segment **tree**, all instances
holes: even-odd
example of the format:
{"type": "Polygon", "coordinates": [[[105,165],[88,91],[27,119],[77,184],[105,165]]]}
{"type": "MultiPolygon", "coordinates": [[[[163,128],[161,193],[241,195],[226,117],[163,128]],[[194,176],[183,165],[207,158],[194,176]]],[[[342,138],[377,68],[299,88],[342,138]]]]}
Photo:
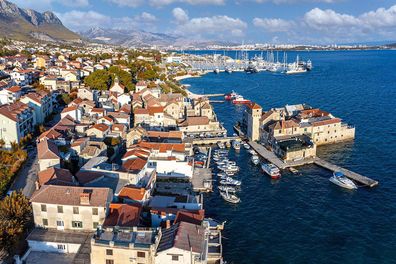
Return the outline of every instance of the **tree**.
{"type": "Polygon", "coordinates": [[[11,195],[4,198],[0,203],[0,247],[5,249],[9,252],[14,249],[15,245],[30,225],[32,221],[32,211],[31,207],[29,203],[29,199],[20,192],[13,191],[11,195]]]}
{"type": "Polygon", "coordinates": [[[90,76],[85,77],[84,81],[85,85],[98,90],[108,90],[112,82],[112,77],[110,73],[106,70],[98,70],[88,75],[90,76]]]}
{"type": "Polygon", "coordinates": [[[3,148],[5,144],[5,142],[1,137],[0,142],[0,148],[3,148]]]}

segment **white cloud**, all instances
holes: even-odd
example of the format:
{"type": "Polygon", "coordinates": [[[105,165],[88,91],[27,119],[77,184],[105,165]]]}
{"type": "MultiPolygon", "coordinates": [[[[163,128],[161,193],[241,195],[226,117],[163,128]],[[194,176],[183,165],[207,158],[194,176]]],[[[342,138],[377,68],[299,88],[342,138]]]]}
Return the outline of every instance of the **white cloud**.
{"type": "Polygon", "coordinates": [[[136,7],[148,2],[151,6],[158,7],[164,6],[176,3],[182,3],[194,5],[221,5],[225,4],[225,0],[106,0],[108,1],[115,4],[120,5],[118,6],[136,7]]]}
{"type": "Polygon", "coordinates": [[[141,5],[141,4],[145,2],[142,0],[107,0],[111,3],[117,4],[118,6],[127,7],[136,7],[141,5]]]}
{"type": "Polygon", "coordinates": [[[80,30],[89,28],[94,27],[102,27],[106,25],[110,25],[112,23],[112,19],[109,17],[100,13],[93,11],[86,11],[88,12],[74,10],[69,12],[56,14],[66,26],[72,29],[76,30],[80,30]]]}
{"type": "Polygon", "coordinates": [[[304,16],[304,21],[311,27],[318,29],[340,27],[348,27],[355,26],[359,24],[359,19],[353,16],[346,14],[341,14],[334,11],[330,9],[324,10],[318,8],[314,8],[308,12],[304,16]]]}
{"type": "Polygon", "coordinates": [[[295,22],[277,18],[254,18],[253,21],[253,25],[257,27],[259,27],[269,32],[286,32],[291,29],[295,26],[295,22]]]}
{"type": "Polygon", "coordinates": [[[278,18],[257,18],[253,19],[253,25],[272,33],[278,32],[282,32],[286,33],[286,37],[301,41],[305,40],[309,42],[323,43],[367,41],[390,39],[396,39],[396,4],[387,9],[383,8],[367,12],[357,16],[343,13],[339,13],[331,9],[326,9],[314,8],[304,14],[301,19],[291,20],[286,20],[278,18]]]}
{"type": "Polygon", "coordinates": [[[182,24],[178,25],[175,33],[183,35],[187,35],[194,38],[210,37],[214,37],[216,39],[229,39],[232,37],[243,36],[247,26],[246,22],[243,21],[238,18],[233,18],[223,15],[217,15],[219,16],[205,17],[199,17],[190,19],[182,24]]]}
{"type": "Polygon", "coordinates": [[[176,21],[176,23],[186,23],[189,19],[188,15],[186,11],[179,7],[172,9],[173,18],[174,17],[176,21]]]}
{"type": "Polygon", "coordinates": [[[147,12],[143,12],[139,15],[134,17],[134,18],[137,22],[148,23],[153,23],[158,20],[157,19],[155,15],[154,17],[154,15],[147,12]]]}

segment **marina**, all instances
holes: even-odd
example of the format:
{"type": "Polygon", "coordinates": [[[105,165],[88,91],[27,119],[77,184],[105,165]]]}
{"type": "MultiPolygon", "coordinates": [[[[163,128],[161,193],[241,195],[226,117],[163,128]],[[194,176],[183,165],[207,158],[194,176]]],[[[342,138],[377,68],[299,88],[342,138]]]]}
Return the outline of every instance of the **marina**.
{"type": "MultiPolygon", "coordinates": [[[[386,156],[393,157],[387,146],[392,131],[389,127],[385,128],[386,137],[379,140],[374,128],[382,123],[370,109],[380,102],[371,89],[376,86],[374,79],[387,86],[376,93],[388,95],[382,98],[389,106],[391,102],[392,84],[375,74],[369,78],[356,71],[356,65],[364,65],[358,56],[367,56],[371,58],[370,65],[389,64],[383,54],[379,55],[374,52],[361,52],[331,53],[317,52],[301,57],[311,57],[315,64],[315,70],[308,74],[294,75],[281,75],[261,73],[247,75],[242,72],[234,72],[230,75],[209,73],[202,77],[183,81],[192,85],[190,91],[198,94],[215,93],[228,93],[232,89],[248,99],[253,99],[267,109],[271,106],[281,106],[291,102],[305,102],[309,99],[309,103],[328,109],[356,126],[357,135],[355,140],[317,148],[320,159],[302,160],[277,164],[276,155],[269,151],[260,153],[252,145],[257,142],[249,142],[250,147],[256,151],[262,161],[266,161],[266,157],[275,159],[270,161],[281,169],[282,178],[275,181],[266,176],[259,166],[254,165],[251,161],[252,155],[241,145],[239,150],[229,149],[228,159],[236,162],[242,168],[234,177],[243,182],[236,194],[241,201],[237,204],[227,203],[220,195],[218,189],[219,178],[215,172],[213,178],[213,193],[205,195],[205,209],[215,218],[227,221],[227,227],[222,234],[228,238],[223,240],[224,258],[234,263],[259,263],[264,258],[273,263],[281,261],[288,262],[314,262],[317,256],[330,260],[336,253],[335,262],[347,258],[355,262],[361,261],[359,250],[372,248],[389,257],[394,255],[389,242],[395,240],[388,230],[396,230],[385,212],[394,211],[394,198],[389,199],[394,184],[391,160],[379,158],[386,156]],[[358,186],[380,186],[376,188],[359,188],[355,191],[350,191],[335,185],[329,179],[335,171],[341,171],[358,186]],[[259,235],[262,245],[271,252],[264,253],[258,248],[252,248],[250,242],[259,235]],[[378,221],[382,223],[375,234],[359,228],[363,226],[374,227],[378,221]],[[247,222],[254,222],[258,226],[267,227],[257,229],[257,235],[251,234],[251,229],[247,222]],[[367,109],[363,113],[354,110],[354,105],[361,105],[361,100],[365,104],[361,109],[367,109]],[[244,248],[248,259],[240,260],[241,251],[234,248],[244,248]],[[351,171],[350,177],[356,173],[360,174],[358,178],[349,178],[342,168],[351,171]],[[340,58],[345,56],[354,60],[353,64],[340,58]],[[286,249],[297,257],[291,257],[284,254],[286,249]],[[350,223],[360,218],[359,227],[350,223]],[[371,177],[375,180],[363,182],[365,176],[371,177]],[[366,240],[367,236],[374,237],[375,243],[366,240]],[[292,248],[289,244],[291,240],[295,241],[292,248]],[[351,82],[352,79],[365,81],[351,82]],[[370,185],[373,181],[381,184],[370,185]],[[328,161],[332,166],[320,161],[328,161]],[[292,173],[291,168],[299,170],[292,173]],[[345,97],[352,101],[345,102],[345,97]],[[248,236],[247,240],[239,239],[248,236]],[[348,75],[347,79],[342,77],[348,75]]],[[[213,104],[219,120],[227,120],[223,125],[230,132],[243,115],[244,107],[225,102],[221,104],[213,104]]],[[[387,115],[381,108],[378,115],[387,115]]],[[[378,260],[378,257],[372,256],[370,260],[378,260]]],[[[259,144],[258,149],[266,147],[259,144]]],[[[239,134],[245,139],[245,135],[239,134]]]]}

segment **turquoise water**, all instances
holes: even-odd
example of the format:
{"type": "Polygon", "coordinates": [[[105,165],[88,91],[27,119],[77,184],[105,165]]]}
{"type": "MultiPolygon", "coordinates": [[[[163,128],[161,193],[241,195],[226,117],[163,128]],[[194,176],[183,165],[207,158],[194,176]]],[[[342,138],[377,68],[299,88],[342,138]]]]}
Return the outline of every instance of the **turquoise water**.
{"type": "MultiPolygon", "coordinates": [[[[312,165],[299,168],[303,175],[299,176],[284,172],[281,180],[273,182],[255,166],[249,162],[250,155],[243,149],[238,153],[231,152],[232,159],[236,160],[242,169],[238,176],[243,182],[242,189],[239,195],[242,201],[239,205],[231,205],[224,202],[217,192],[207,195],[205,205],[207,215],[219,220],[227,220],[223,242],[224,258],[231,263],[396,263],[396,110],[396,51],[348,51],[344,52],[298,52],[302,59],[311,59],[315,65],[313,71],[305,74],[289,76],[264,72],[256,74],[234,73],[230,75],[223,73],[218,75],[210,73],[201,78],[187,79],[182,82],[191,85],[191,91],[197,93],[222,93],[234,90],[261,105],[265,110],[287,104],[305,103],[324,109],[356,126],[356,137],[354,141],[318,148],[318,156],[380,181],[380,185],[374,189],[360,188],[356,191],[343,190],[327,181],[332,173],[312,165]]],[[[241,118],[243,108],[227,103],[214,104],[216,114],[232,135],[232,125],[241,118]]],[[[288,59],[295,58],[296,53],[288,53],[288,59]]]]}

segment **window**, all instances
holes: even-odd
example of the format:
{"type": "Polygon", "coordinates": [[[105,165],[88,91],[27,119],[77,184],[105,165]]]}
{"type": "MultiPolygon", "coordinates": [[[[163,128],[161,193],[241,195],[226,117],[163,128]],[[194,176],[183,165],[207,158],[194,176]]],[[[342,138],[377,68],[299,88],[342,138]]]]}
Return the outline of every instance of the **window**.
{"type": "Polygon", "coordinates": [[[97,222],[93,222],[93,228],[96,229],[98,227],[99,223],[97,222]]]}
{"type": "Polygon", "coordinates": [[[57,246],[58,250],[65,250],[66,249],[66,245],[62,244],[58,244],[57,246]]]}
{"type": "Polygon", "coordinates": [[[106,264],[114,264],[114,260],[111,260],[107,259],[106,262],[106,264]]]}
{"type": "Polygon", "coordinates": [[[283,130],[279,130],[279,133],[283,132],[281,131],[283,130]]]}
{"type": "Polygon", "coordinates": [[[43,226],[48,226],[48,219],[42,219],[43,226]]]}
{"type": "Polygon", "coordinates": [[[47,210],[47,208],[45,204],[42,204],[41,206],[41,210],[42,212],[46,212],[47,210]]]}
{"type": "Polygon", "coordinates": [[[139,252],[138,250],[137,255],[137,257],[141,258],[145,258],[145,252],[139,252]]]}
{"type": "Polygon", "coordinates": [[[73,207],[73,214],[79,214],[79,207],[73,207]]]}
{"type": "Polygon", "coordinates": [[[57,220],[57,226],[59,227],[63,227],[64,226],[64,222],[61,220],[57,220]]]}
{"type": "Polygon", "coordinates": [[[179,256],[175,255],[172,256],[172,261],[179,261],[179,256]]]}
{"type": "Polygon", "coordinates": [[[98,215],[98,208],[92,208],[92,214],[94,215],[98,215]]]}
{"type": "Polygon", "coordinates": [[[111,249],[106,249],[106,255],[113,255],[113,250],[111,249]]]}
{"type": "Polygon", "coordinates": [[[82,228],[83,226],[81,221],[72,221],[72,227],[75,228],[82,228]]]}
{"type": "Polygon", "coordinates": [[[63,213],[63,206],[57,206],[57,209],[58,213],[63,213]]]}

